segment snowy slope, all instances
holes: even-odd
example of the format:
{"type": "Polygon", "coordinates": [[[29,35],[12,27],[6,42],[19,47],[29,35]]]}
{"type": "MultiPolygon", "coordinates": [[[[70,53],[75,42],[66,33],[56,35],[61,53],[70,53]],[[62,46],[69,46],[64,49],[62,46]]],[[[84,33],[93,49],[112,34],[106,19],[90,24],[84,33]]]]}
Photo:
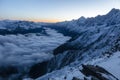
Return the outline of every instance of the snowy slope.
{"type": "MultiPolygon", "coordinates": [[[[84,80],[85,75],[83,75],[80,71],[81,67],[80,64],[75,65],[77,66],[72,67],[68,66],[60,70],[55,71],[51,73],[49,73],[44,76],[37,79],[35,80],[49,80],[47,79],[52,80],[72,80],[74,76],[75,77],[76,77],[80,79],[84,80]]],[[[104,68],[114,75],[119,79],[120,79],[120,70],[119,72],[120,68],[120,52],[116,52],[109,58],[105,56],[101,58],[95,59],[92,60],[85,63],[83,64],[87,64],[98,65],[104,68]]],[[[115,79],[110,79],[109,77],[109,80],[113,80],[115,79]]]]}
{"type": "Polygon", "coordinates": [[[96,59],[94,62],[94,59],[92,63],[91,61],[91,64],[98,65],[103,67],[114,75],[119,79],[120,79],[120,70],[119,72],[120,68],[120,52],[119,51],[114,53],[113,54],[110,58],[96,59]]]}

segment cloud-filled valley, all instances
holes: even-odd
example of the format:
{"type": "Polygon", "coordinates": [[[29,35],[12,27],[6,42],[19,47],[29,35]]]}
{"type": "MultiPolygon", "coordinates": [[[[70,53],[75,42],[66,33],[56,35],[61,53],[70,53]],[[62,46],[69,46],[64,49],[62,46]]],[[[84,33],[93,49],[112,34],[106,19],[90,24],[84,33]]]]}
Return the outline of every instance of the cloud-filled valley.
{"type": "Polygon", "coordinates": [[[44,35],[40,36],[37,36],[37,34],[31,34],[33,33],[27,34],[27,36],[19,34],[17,35],[5,35],[7,36],[0,35],[0,64],[1,66],[4,62],[4,65],[23,65],[25,66],[32,63],[42,62],[43,61],[49,59],[53,56],[52,51],[55,48],[61,44],[63,44],[67,39],[68,41],[69,37],[65,37],[61,34],[56,32],[56,31],[50,29],[46,29],[47,33],[49,34],[48,36],[44,35]]]}

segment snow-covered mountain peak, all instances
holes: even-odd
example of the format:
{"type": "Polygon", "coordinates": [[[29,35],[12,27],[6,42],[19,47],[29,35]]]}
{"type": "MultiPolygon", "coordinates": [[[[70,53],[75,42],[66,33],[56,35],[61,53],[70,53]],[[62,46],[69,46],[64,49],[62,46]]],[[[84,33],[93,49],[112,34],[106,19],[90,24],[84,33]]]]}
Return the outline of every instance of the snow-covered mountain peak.
{"type": "Polygon", "coordinates": [[[81,16],[78,20],[80,23],[84,23],[86,19],[84,16],[81,16]]]}
{"type": "Polygon", "coordinates": [[[120,10],[118,9],[113,8],[108,14],[114,14],[114,15],[119,12],[120,12],[120,10]]]}

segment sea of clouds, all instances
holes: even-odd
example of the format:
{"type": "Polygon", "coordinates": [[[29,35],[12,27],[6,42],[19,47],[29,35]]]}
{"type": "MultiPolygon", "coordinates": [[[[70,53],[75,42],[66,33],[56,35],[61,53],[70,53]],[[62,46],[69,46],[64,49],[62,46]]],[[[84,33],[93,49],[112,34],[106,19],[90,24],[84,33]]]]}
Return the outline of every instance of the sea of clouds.
{"type": "Polygon", "coordinates": [[[37,33],[30,33],[26,35],[28,36],[20,34],[14,35],[0,35],[0,66],[3,65],[7,65],[24,66],[29,66],[33,64],[47,60],[52,58],[53,56],[52,51],[57,47],[65,42],[71,38],[69,37],[67,37],[63,35],[60,33],[58,33],[54,30],[47,28],[46,27],[46,31],[48,35],[36,35],[39,33],[35,34],[37,33]]]}

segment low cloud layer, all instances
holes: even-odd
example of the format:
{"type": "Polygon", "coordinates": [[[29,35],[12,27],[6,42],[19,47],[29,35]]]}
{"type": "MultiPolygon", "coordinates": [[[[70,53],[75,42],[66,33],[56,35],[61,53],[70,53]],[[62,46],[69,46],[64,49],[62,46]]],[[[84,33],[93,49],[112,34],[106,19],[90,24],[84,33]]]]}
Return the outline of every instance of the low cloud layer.
{"type": "Polygon", "coordinates": [[[42,62],[43,61],[51,58],[52,56],[53,58],[52,51],[54,49],[61,44],[62,44],[70,38],[68,37],[66,37],[61,34],[56,32],[56,31],[50,29],[46,29],[46,30],[49,35],[50,36],[44,36],[46,35],[39,36],[35,34],[31,33],[32,34],[27,34],[27,36],[19,34],[20,35],[5,35],[7,36],[0,35],[0,65],[11,65],[24,66],[28,65],[27,66],[38,62],[42,62]]]}

